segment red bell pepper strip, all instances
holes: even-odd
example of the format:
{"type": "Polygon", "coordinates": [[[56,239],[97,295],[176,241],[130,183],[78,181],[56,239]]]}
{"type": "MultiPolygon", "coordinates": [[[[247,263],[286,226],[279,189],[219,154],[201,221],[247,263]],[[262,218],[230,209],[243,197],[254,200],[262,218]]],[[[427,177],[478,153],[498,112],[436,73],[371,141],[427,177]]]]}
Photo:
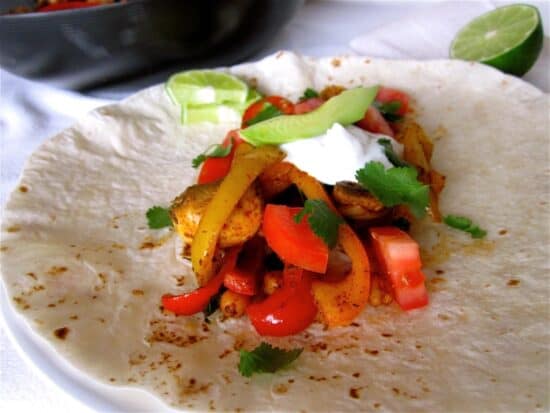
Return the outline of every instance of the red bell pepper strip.
{"type": "Polygon", "coordinates": [[[325,102],[322,98],[316,97],[312,98],[310,98],[302,101],[294,105],[294,114],[302,114],[310,112],[316,109],[320,106],[325,102]]]}
{"type": "Polygon", "coordinates": [[[243,115],[241,128],[249,127],[249,122],[257,116],[265,107],[267,103],[271,104],[281,111],[285,115],[294,114],[294,104],[288,100],[282,97],[278,96],[269,96],[253,103],[247,108],[243,115]]]}
{"type": "Polygon", "coordinates": [[[322,239],[315,234],[306,219],[302,219],[300,223],[295,223],[294,218],[303,208],[289,207],[281,205],[268,204],[265,208],[262,227],[265,238],[270,248],[285,262],[305,269],[317,273],[324,273],[327,267],[329,254],[329,249],[322,239]]]}
{"type": "Polygon", "coordinates": [[[265,242],[263,238],[258,237],[254,237],[245,244],[242,249],[236,266],[225,274],[224,281],[225,287],[234,292],[239,294],[251,296],[256,295],[259,290],[259,284],[261,272],[265,255],[265,242]]]}
{"type": "Polygon", "coordinates": [[[260,302],[250,304],[246,310],[252,324],[258,333],[263,336],[276,336],[280,337],[296,334],[304,330],[315,320],[317,313],[317,308],[311,292],[311,277],[305,270],[295,267],[290,267],[286,266],[283,275],[283,286],[274,292],[264,300],[260,302]]]}
{"type": "Polygon", "coordinates": [[[37,9],[38,12],[48,12],[66,10],[84,8],[103,5],[101,2],[72,1],[68,2],[64,2],[42,6],[37,9]]]}
{"type": "Polygon", "coordinates": [[[229,171],[235,154],[235,151],[238,145],[243,142],[236,129],[229,132],[221,145],[226,147],[233,143],[230,153],[224,157],[217,157],[207,158],[204,162],[201,168],[198,179],[198,184],[205,184],[217,181],[225,177],[229,171]]]}
{"type": "Polygon", "coordinates": [[[218,273],[204,286],[193,291],[176,296],[170,295],[164,295],[162,298],[162,304],[165,309],[179,315],[192,315],[200,312],[204,310],[213,296],[217,294],[223,284],[226,273],[235,267],[240,249],[240,247],[234,247],[229,250],[222,266],[218,273]]]}

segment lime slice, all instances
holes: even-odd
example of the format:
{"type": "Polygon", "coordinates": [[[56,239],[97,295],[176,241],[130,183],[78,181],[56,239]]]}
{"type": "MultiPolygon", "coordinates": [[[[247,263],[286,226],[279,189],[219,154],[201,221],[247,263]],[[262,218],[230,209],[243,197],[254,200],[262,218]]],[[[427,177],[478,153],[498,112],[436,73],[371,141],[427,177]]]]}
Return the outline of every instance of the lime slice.
{"type": "Polygon", "coordinates": [[[540,15],[536,8],[528,5],[516,4],[495,9],[476,18],[459,31],[451,45],[450,52],[450,57],[472,61],[476,61],[490,65],[510,74],[521,76],[527,72],[535,62],[542,48],[543,42],[543,30],[540,15]]]}
{"type": "Polygon", "coordinates": [[[233,76],[225,73],[212,70],[193,70],[178,73],[171,76],[166,85],[167,90],[169,94],[175,102],[181,105],[193,105],[232,102],[237,103],[245,103],[248,93],[248,87],[244,82],[233,76]]]}

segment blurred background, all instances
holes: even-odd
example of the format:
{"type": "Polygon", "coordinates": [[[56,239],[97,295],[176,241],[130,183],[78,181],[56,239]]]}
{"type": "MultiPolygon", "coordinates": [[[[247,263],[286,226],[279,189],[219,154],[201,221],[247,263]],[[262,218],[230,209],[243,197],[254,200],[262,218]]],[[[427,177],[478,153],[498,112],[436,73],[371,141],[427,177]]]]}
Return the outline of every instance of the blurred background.
{"type": "MultiPolygon", "coordinates": [[[[477,16],[512,1],[474,1],[262,0],[128,0],[71,10],[0,15],[0,206],[4,205],[9,193],[15,186],[26,159],[44,140],[67,127],[93,108],[119,100],[147,86],[165,81],[171,73],[196,67],[216,67],[254,60],[282,49],[287,49],[314,56],[334,55],[346,53],[398,59],[447,59],[450,42],[460,28],[477,16]]],[[[0,412],[35,411],[38,407],[41,412],[114,411],[120,404],[103,388],[90,388],[47,357],[28,329],[10,309],[2,295],[0,342],[0,412]]],[[[523,78],[548,93],[550,83],[549,40],[545,36],[543,51],[536,64],[523,78]]],[[[0,12],[33,10],[38,3],[33,0],[0,0],[0,12]]],[[[545,33],[549,33],[550,1],[521,1],[535,5],[541,13],[545,33]]]]}

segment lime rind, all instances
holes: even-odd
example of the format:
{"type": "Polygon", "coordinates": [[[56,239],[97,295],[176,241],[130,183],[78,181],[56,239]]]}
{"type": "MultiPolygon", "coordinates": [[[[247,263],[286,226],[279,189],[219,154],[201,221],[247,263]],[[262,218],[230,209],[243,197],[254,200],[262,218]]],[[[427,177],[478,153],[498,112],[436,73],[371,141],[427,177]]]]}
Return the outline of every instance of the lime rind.
{"type": "Polygon", "coordinates": [[[537,28],[540,23],[540,17],[536,8],[528,5],[510,5],[493,10],[476,18],[459,31],[451,45],[451,57],[467,60],[473,60],[483,62],[489,61],[516,48],[528,39],[537,28]],[[494,36],[486,37],[494,31],[494,36]]]}

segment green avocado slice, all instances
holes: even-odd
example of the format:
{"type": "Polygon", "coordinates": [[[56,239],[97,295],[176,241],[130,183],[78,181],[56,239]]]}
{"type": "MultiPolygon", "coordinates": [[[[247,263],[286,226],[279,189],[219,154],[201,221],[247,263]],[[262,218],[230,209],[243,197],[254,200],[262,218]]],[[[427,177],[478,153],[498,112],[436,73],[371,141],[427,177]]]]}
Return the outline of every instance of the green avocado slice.
{"type": "Polygon", "coordinates": [[[331,98],[312,112],[299,115],[283,115],[257,123],[240,131],[241,136],[250,143],[256,146],[269,144],[276,145],[321,135],[335,123],[346,125],[354,123],[362,119],[365,113],[374,100],[378,91],[378,85],[369,88],[359,87],[347,90],[331,98]]]}

